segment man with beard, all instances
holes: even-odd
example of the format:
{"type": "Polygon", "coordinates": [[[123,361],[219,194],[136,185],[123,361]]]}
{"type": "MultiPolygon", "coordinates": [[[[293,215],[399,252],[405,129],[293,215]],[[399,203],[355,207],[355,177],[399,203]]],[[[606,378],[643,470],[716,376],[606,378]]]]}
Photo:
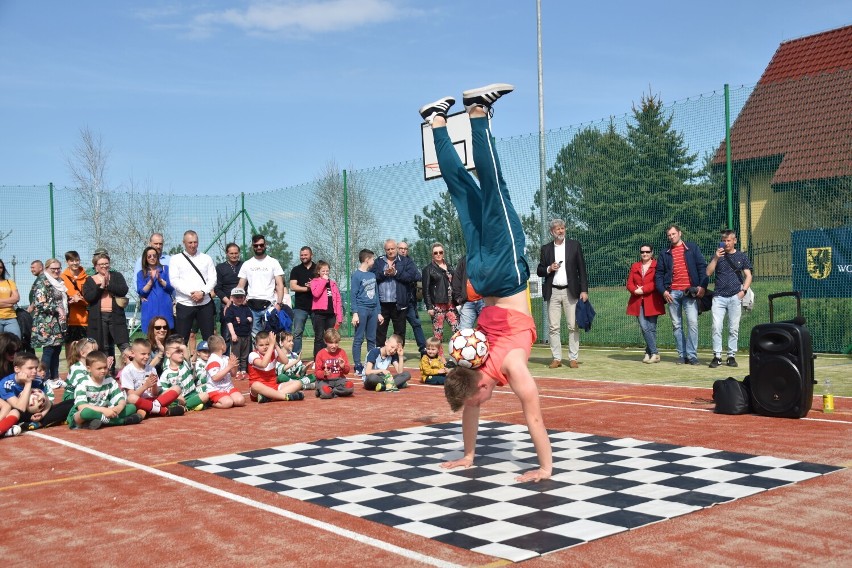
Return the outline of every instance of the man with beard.
{"type": "Polygon", "coordinates": [[[247,291],[247,303],[253,314],[252,336],[263,330],[265,311],[273,302],[278,309],[291,303],[284,281],[284,272],[278,260],[266,255],[266,242],[265,235],[252,235],[252,247],[254,256],[244,262],[238,273],[239,279],[238,287],[247,291]]]}
{"type": "Polygon", "coordinates": [[[316,266],[312,258],[312,249],[308,246],[303,246],[299,253],[300,263],[291,269],[289,286],[294,293],[293,319],[292,330],[294,340],[293,353],[302,353],[302,340],[305,324],[311,314],[311,309],[313,298],[308,284],[313,277],[316,266]]]}

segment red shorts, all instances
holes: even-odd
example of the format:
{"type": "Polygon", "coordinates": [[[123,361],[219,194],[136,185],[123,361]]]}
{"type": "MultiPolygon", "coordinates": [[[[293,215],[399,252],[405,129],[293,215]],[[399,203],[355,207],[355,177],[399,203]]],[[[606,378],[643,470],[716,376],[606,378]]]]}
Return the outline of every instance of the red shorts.
{"type": "Polygon", "coordinates": [[[211,402],[216,403],[224,397],[229,396],[233,394],[240,393],[240,390],[234,387],[227,391],[215,391],[208,393],[211,402]]]}
{"type": "Polygon", "coordinates": [[[478,329],[487,336],[489,345],[489,355],[479,370],[495,380],[498,386],[508,385],[508,378],[503,373],[501,369],[504,359],[509,352],[515,349],[523,349],[529,359],[531,348],[537,337],[535,321],[531,316],[515,310],[492,306],[486,306],[481,312],[478,319],[478,329]]]}

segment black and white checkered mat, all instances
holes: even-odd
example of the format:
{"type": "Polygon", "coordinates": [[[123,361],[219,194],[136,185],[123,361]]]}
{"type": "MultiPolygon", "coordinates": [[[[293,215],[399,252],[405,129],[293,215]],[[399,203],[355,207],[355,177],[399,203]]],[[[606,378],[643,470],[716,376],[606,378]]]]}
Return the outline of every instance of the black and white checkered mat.
{"type": "Polygon", "coordinates": [[[461,457],[461,424],[456,422],[275,447],[184,462],[189,466],[256,487],[326,507],[449,544],[515,562],[688,513],[707,507],[836,471],[839,467],[711,449],[550,430],[554,459],[554,476],[545,482],[520,484],[513,480],[520,472],[533,468],[537,462],[526,426],[492,422],[480,423],[476,467],[444,471],[439,463],[461,457]]]}

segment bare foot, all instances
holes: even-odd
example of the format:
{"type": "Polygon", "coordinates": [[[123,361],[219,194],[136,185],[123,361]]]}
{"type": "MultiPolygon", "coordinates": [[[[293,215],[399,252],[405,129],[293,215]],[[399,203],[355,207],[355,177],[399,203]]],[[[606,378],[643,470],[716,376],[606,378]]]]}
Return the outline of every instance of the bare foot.
{"type": "Polygon", "coordinates": [[[537,483],[542,480],[549,479],[552,473],[543,469],[536,469],[524,473],[516,478],[516,481],[522,483],[532,481],[537,483]]]}
{"type": "Polygon", "coordinates": [[[457,460],[445,462],[441,463],[441,467],[447,469],[451,469],[459,467],[470,468],[473,464],[473,460],[469,458],[462,458],[457,460]]]}

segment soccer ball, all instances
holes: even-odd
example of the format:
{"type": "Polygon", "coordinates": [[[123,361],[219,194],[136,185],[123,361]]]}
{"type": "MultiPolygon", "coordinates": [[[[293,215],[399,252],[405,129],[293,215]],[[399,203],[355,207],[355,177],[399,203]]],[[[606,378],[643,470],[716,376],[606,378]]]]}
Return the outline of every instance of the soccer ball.
{"type": "Polygon", "coordinates": [[[484,333],[478,330],[468,329],[460,329],[451,337],[449,345],[449,353],[453,360],[455,360],[458,366],[468,368],[475,369],[481,366],[487,357],[489,348],[488,344],[488,340],[484,333]]]}

